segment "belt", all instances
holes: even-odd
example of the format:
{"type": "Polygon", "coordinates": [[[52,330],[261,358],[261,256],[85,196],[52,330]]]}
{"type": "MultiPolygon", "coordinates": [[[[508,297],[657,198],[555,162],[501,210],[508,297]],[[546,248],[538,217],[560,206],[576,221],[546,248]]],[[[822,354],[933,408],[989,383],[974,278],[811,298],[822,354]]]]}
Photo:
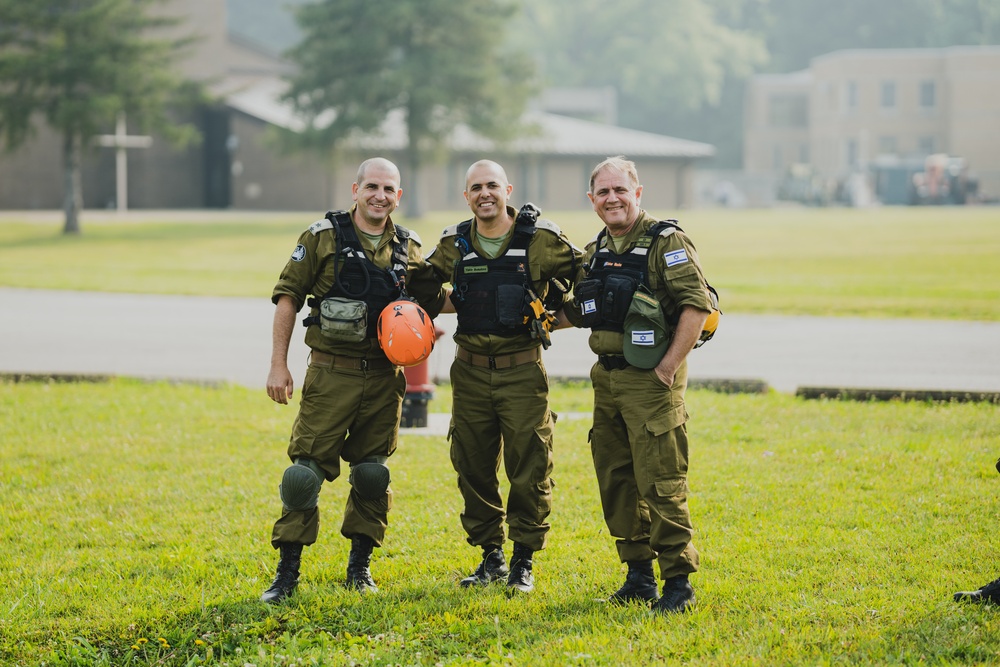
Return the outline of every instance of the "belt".
{"type": "Polygon", "coordinates": [[[333,368],[360,370],[380,370],[392,368],[393,364],[386,358],[378,358],[370,359],[340,355],[335,355],[313,350],[310,352],[310,365],[333,368]]]}
{"type": "Polygon", "coordinates": [[[630,365],[624,356],[614,355],[598,355],[598,361],[603,368],[608,371],[615,370],[621,370],[630,366],[630,365]]]}
{"type": "Polygon", "coordinates": [[[513,368],[519,365],[538,361],[541,357],[540,346],[528,350],[507,355],[492,356],[472,353],[460,346],[456,346],[456,358],[474,366],[492,369],[502,369],[513,368]]]}

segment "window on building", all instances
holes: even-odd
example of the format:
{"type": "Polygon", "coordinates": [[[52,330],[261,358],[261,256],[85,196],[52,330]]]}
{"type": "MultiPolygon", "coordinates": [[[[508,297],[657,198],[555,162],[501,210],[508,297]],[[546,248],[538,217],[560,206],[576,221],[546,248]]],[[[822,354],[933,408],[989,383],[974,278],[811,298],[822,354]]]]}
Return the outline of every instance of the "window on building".
{"type": "Polygon", "coordinates": [[[936,152],[934,137],[930,136],[923,136],[918,138],[917,143],[917,151],[921,156],[925,156],[933,154],[936,152]]]}
{"type": "Polygon", "coordinates": [[[859,105],[859,95],[857,82],[852,80],[845,83],[844,107],[845,111],[850,112],[856,111],[859,105]]]}
{"type": "Polygon", "coordinates": [[[896,83],[893,81],[884,81],[881,85],[880,105],[883,110],[891,110],[896,108],[896,83]]]}
{"type": "Polygon", "coordinates": [[[919,94],[919,104],[921,109],[926,110],[933,109],[936,105],[936,89],[935,82],[931,80],[927,80],[920,83],[919,94]]]}
{"type": "Polygon", "coordinates": [[[768,113],[768,123],[770,127],[781,128],[794,128],[808,127],[808,97],[803,94],[785,94],[777,93],[769,96],[768,113]]]}
{"type": "Polygon", "coordinates": [[[858,164],[859,153],[858,155],[858,143],[856,139],[846,139],[844,143],[844,153],[845,165],[850,168],[856,167],[858,164]]]}
{"type": "Polygon", "coordinates": [[[893,136],[880,136],[878,140],[878,146],[879,154],[886,155],[894,155],[898,153],[897,137],[893,136]]]}

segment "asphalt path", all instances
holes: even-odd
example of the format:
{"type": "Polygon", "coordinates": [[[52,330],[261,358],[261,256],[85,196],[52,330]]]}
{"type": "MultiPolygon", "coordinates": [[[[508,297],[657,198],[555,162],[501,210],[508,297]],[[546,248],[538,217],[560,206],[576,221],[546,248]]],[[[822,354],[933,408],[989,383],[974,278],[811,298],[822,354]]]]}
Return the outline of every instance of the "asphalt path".
{"type": "MultiPolygon", "coordinates": [[[[263,390],[270,361],[273,307],[268,298],[226,298],[36,290],[0,287],[0,374],[93,374],[233,383],[263,390]]],[[[688,357],[692,380],[761,380],[780,392],[793,392],[802,387],[1000,392],[1000,323],[975,322],[741,315],[725,314],[714,339],[688,357]]],[[[543,359],[551,378],[586,378],[594,361],[584,329],[555,331],[551,348],[544,352],[543,359]]],[[[454,351],[454,315],[442,315],[437,322],[445,333],[439,340],[428,364],[430,380],[446,380],[454,351]]],[[[288,362],[297,386],[301,387],[308,352],[299,327],[293,336],[288,362]]]]}

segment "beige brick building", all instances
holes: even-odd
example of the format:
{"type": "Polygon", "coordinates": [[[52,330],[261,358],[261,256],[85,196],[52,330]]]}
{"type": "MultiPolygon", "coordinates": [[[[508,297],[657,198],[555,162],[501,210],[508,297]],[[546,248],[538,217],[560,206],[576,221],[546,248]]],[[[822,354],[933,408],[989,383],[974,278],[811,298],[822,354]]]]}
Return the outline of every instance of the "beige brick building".
{"type": "Polygon", "coordinates": [[[881,166],[896,164],[920,164],[928,155],[943,154],[964,159],[970,174],[978,178],[981,197],[1000,198],[1000,46],[924,49],[844,50],[814,58],[807,70],[788,74],[755,76],[749,84],[745,102],[744,131],[744,168],[748,173],[772,175],[777,181],[794,165],[806,165],[827,185],[844,182],[853,173],[871,176],[881,166]]]}

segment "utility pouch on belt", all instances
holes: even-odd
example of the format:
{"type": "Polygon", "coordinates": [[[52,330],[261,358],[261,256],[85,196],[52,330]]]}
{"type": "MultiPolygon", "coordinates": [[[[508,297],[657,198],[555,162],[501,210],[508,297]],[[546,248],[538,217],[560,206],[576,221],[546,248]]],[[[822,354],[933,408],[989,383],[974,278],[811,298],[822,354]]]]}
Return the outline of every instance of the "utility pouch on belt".
{"type": "Polygon", "coordinates": [[[623,354],[628,363],[638,368],[649,369],[656,367],[665,354],[673,335],[659,302],[644,286],[640,286],[635,292],[630,304],[624,323],[623,354]]]}
{"type": "Polygon", "coordinates": [[[497,314],[499,323],[503,326],[512,328],[522,325],[524,321],[524,310],[526,293],[523,285],[508,285],[497,286],[497,314]]]}
{"type": "Polygon", "coordinates": [[[336,297],[322,299],[320,306],[320,327],[322,334],[331,339],[344,342],[360,342],[365,340],[367,332],[367,307],[366,302],[336,297]]]}

